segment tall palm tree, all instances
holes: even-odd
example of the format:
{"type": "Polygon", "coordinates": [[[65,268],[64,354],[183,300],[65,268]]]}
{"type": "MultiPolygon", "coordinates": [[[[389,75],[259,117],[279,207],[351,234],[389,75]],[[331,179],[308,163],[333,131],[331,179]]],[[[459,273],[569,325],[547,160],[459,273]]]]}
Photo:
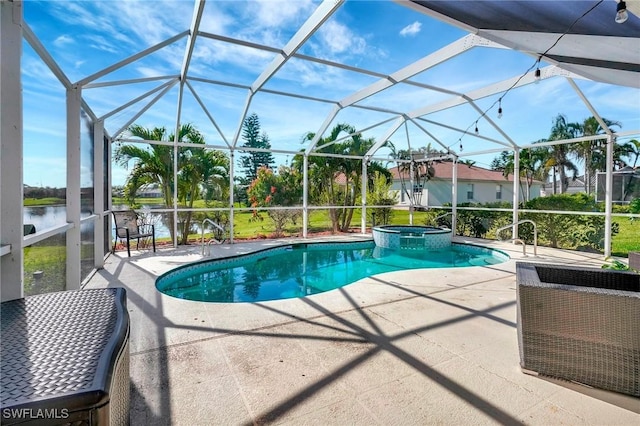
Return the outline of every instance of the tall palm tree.
{"type": "MultiPolygon", "coordinates": [[[[594,156],[594,152],[601,152],[602,148],[606,145],[607,140],[605,136],[601,139],[579,142],[575,144],[574,151],[579,160],[584,161],[585,169],[585,193],[591,194],[591,176],[598,171],[601,164],[593,159],[598,156],[594,156]]],[[[601,125],[595,117],[591,116],[584,120],[579,129],[582,136],[591,136],[605,133],[601,125]]],[[[603,118],[602,120],[608,128],[616,126],[620,127],[621,123],[603,118]]]]}
{"type": "MultiPolygon", "coordinates": [[[[559,175],[560,185],[560,193],[565,193],[569,183],[567,172],[571,172],[573,181],[577,177],[578,169],[575,164],[571,161],[572,148],[566,144],[561,144],[557,145],[552,145],[548,147],[549,156],[546,162],[546,167],[553,170],[553,190],[555,195],[557,186],[556,173],[559,175]]],[[[554,120],[548,140],[551,141],[558,140],[571,139],[577,137],[580,132],[580,125],[577,123],[569,123],[564,115],[558,114],[554,120]]]]}

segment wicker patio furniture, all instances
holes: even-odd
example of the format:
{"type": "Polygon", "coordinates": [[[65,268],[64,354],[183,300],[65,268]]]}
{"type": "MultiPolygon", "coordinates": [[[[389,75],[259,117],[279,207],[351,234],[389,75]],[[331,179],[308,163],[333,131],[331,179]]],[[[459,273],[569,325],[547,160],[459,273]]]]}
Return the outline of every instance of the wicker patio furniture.
{"type": "Polygon", "coordinates": [[[581,267],[517,262],[517,287],[518,335],[521,366],[524,372],[538,374],[567,380],[603,389],[640,397],[640,274],[630,272],[581,267]]]}
{"type": "Polygon", "coordinates": [[[2,425],[125,425],[129,423],[130,388],[129,369],[129,319],[124,288],[69,291],[45,294],[4,302],[0,308],[2,342],[0,364],[0,415],[2,425]]]}

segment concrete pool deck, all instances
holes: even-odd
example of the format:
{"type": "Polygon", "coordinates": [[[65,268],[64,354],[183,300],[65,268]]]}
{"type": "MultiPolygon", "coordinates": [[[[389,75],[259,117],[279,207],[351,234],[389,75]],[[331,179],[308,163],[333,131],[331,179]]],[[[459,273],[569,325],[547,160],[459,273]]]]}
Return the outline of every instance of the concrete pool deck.
{"type": "MultiPolygon", "coordinates": [[[[133,254],[130,259],[122,251],[108,257],[104,269],[97,272],[84,288],[126,287],[131,325],[131,424],[224,425],[278,424],[359,425],[489,424],[574,425],[640,425],[640,399],[588,388],[580,385],[522,374],[519,365],[516,324],[515,261],[520,260],[600,267],[604,262],[601,255],[538,247],[538,257],[522,255],[522,247],[502,242],[456,237],[453,241],[474,243],[506,251],[512,259],[504,263],[485,267],[396,271],[367,278],[340,289],[304,298],[263,302],[231,304],[185,301],[159,293],[154,285],[157,276],[179,265],[201,259],[199,246],[133,254]]],[[[213,246],[211,258],[243,253],[292,241],[265,241],[213,246]]]]}

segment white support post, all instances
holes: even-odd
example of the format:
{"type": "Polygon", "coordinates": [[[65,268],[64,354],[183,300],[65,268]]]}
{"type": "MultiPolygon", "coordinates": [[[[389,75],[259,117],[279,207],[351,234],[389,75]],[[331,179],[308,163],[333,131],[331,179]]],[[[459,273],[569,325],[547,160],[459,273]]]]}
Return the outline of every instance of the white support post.
{"type": "Polygon", "coordinates": [[[229,183],[230,187],[229,196],[229,205],[230,209],[229,216],[229,233],[230,243],[233,244],[234,240],[234,196],[234,175],[235,171],[234,162],[234,152],[233,148],[230,152],[229,175],[229,183]]]}
{"type": "Polygon", "coordinates": [[[414,163],[413,160],[410,164],[410,188],[408,192],[409,194],[409,224],[413,226],[414,198],[414,163]]]}
{"type": "Polygon", "coordinates": [[[94,265],[96,269],[101,269],[104,265],[105,250],[104,215],[104,185],[105,181],[104,164],[104,123],[101,119],[93,123],[93,172],[94,194],[94,202],[93,211],[98,217],[94,225],[94,265]]]}
{"type": "Polygon", "coordinates": [[[176,117],[175,130],[173,144],[173,184],[172,188],[173,192],[173,234],[174,248],[177,248],[179,244],[178,237],[178,168],[179,164],[178,160],[180,155],[180,149],[178,146],[178,142],[180,142],[181,116],[182,106],[182,102],[184,87],[184,80],[181,80],[178,92],[178,97],[176,117]]]}
{"type": "Polygon", "coordinates": [[[68,89],[66,94],[67,136],[67,145],[66,210],[67,223],[72,225],[66,234],[66,290],[72,290],[79,289],[81,281],[81,234],[80,229],[81,207],[81,190],[80,186],[81,178],[80,112],[81,100],[81,90],[78,86],[68,89]]]}
{"type": "Polygon", "coordinates": [[[361,219],[361,233],[364,234],[366,233],[367,217],[366,219],[367,191],[367,166],[368,158],[363,156],[362,163],[361,191],[362,204],[361,219]]]}
{"type": "Polygon", "coordinates": [[[172,217],[173,227],[173,233],[172,237],[173,241],[173,247],[177,248],[179,244],[178,241],[178,191],[177,185],[178,175],[177,171],[178,165],[177,157],[178,159],[178,148],[177,144],[174,144],[173,148],[173,156],[174,156],[172,165],[173,171],[173,179],[172,190],[173,192],[172,203],[173,219],[172,217]]]}
{"type": "Polygon", "coordinates": [[[308,232],[308,218],[309,214],[308,207],[308,201],[309,193],[308,188],[309,182],[308,175],[309,163],[308,154],[305,152],[303,155],[303,238],[307,238],[308,232]]]}
{"type": "MultiPolygon", "coordinates": [[[[518,233],[519,209],[519,200],[520,158],[520,154],[519,149],[514,149],[514,153],[513,190],[512,222],[514,224],[512,230],[512,238],[518,238],[518,233]]],[[[514,244],[516,243],[514,240],[514,244]]]]}
{"type": "MultiPolygon", "coordinates": [[[[108,183],[106,196],[107,198],[107,208],[110,212],[113,208],[113,199],[112,195],[113,189],[112,157],[113,140],[109,135],[107,142],[106,159],[105,163],[107,168],[106,174],[106,178],[108,183]]],[[[111,230],[114,229],[113,219],[111,214],[108,215],[109,219],[107,220],[109,231],[109,251],[113,250],[112,249],[111,230]]]]}
{"type": "Polygon", "coordinates": [[[0,1],[0,54],[2,58],[0,62],[0,242],[2,253],[9,252],[1,256],[0,265],[0,298],[2,302],[23,297],[23,252],[22,247],[23,235],[23,141],[22,88],[20,67],[22,52],[22,27],[23,5],[21,1],[8,2],[0,1]]]}
{"type": "Polygon", "coordinates": [[[457,198],[458,176],[458,157],[455,157],[453,161],[452,180],[452,235],[455,236],[457,227],[457,198]]]}
{"type": "Polygon", "coordinates": [[[613,163],[614,145],[616,142],[615,138],[611,135],[607,136],[606,159],[606,179],[605,184],[606,188],[605,197],[605,230],[604,253],[605,258],[611,257],[612,241],[612,221],[613,179],[612,175],[613,171],[613,163]]]}

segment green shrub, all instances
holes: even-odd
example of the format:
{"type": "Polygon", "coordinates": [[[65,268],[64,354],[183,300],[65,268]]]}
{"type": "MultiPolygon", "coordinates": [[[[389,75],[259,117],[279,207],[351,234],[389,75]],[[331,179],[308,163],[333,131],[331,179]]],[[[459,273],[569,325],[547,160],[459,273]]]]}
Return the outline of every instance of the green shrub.
{"type": "MultiPolygon", "coordinates": [[[[509,212],[494,210],[481,210],[477,211],[463,210],[458,210],[457,227],[456,232],[460,235],[465,235],[480,238],[485,238],[491,234],[495,237],[495,231],[499,228],[510,223],[512,214],[509,212]]],[[[504,202],[496,202],[492,203],[479,204],[473,203],[463,203],[458,206],[462,207],[476,207],[497,209],[500,208],[511,208],[511,204],[504,202]]]]}
{"type": "Polygon", "coordinates": [[[397,204],[397,194],[391,195],[391,182],[383,175],[376,171],[373,176],[372,182],[369,186],[367,194],[367,204],[377,206],[390,206],[384,207],[367,209],[367,219],[371,226],[384,225],[390,224],[394,213],[393,206],[397,204]]]}
{"type": "MultiPolygon", "coordinates": [[[[587,250],[601,250],[604,245],[605,218],[601,216],[536,213],[524,213],[520,218],[533,220],[537,226],[539,243],[556,248],[587,250]]],[[[560,194],[536,198],[526,203],[525,208],[529,210],[550,210],[580,212],[593,212],[602,211],[602,205],[595,202],[594,197],[581,193],[579,194],[560,194]]],[[[527,242],[533,242],[533,232],[532,227],[523,227],[520,231],[520,237],[527,242]]],[[[612,229],[614,236],[618,231],[618,226],[614,222],[612,229]]]]}

